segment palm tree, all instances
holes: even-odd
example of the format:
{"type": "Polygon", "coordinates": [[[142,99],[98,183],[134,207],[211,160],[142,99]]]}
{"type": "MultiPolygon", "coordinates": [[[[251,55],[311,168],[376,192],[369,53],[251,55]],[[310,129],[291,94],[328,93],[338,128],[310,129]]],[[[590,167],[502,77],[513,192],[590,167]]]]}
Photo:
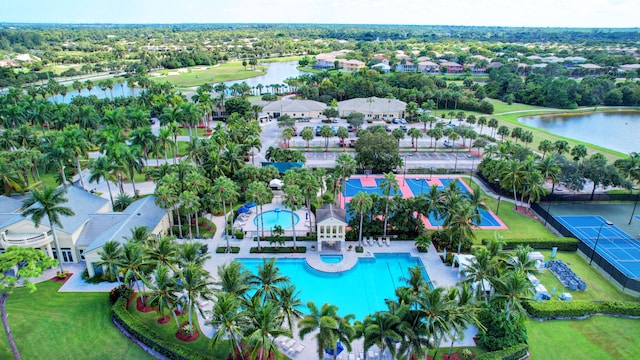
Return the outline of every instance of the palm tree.
{"type": "Polygon", "coordinates": [[[436,223],[436,228],[439,229],[439,219],[444,209],[444,205],[442,199],[443,194],[437,185],[432,185],[427,193],[421,193],[421,195],[424,194],[425,204],[425,208],[424,213],[427,217],[431,212],[434,215],[436,223]]]}
{"type": "Polygon", "coordinates": [[[295,285],[289,284],[281,287],[279,298],[277,300],[280,306],[281,311],[286,319],[290,332],[293,333],[293,319],[298,320],[303,317],[303,313],[298,308],[302,306],[302,302],[299,298],[300,291],[296,289],[295,285]]]}
{"type": "Polygon", "coordinates": [[[177,271],[176,263],[177,257],[177,248],[174,236],[162,236],[155,242],[151,245],[146,247],[145,250],[151,261],[155,263],[163,265],[169,267],[173,271],[177,271]]]}
{"type": "Polygon", "coordinates": [[[514,311],[523,315],[525,311],[521,302],[531,300],[531,293],[532,283],[527,277],[526,273],[521,269],[516,269],[518,270],[509,271],[502,277],[495,281],[496,293],[497,291],[496,298],[507,300],[505,309],[506,319],[509,320],[511,313],[514,311]]]}
{"type": "Polygon", "coordinates": [[[386,197],[385,208],[384,224],[383,229],[383,237],[387,238],[386,237],[387,233],[388,215],[390,196],[393,191],[394,195],[398,193],[400,189],[397,181],[395,175],[391,172],[388,173],[385,173],[383,179],[381,183],[381,190],[384,196],[386,197]]]}
{"type": "Polygon", "coordinates": [[[343,192],[343,204],[346,199],[346,179],[355,173],[356,167],[356,161],[351,155],[347,154],[341,154],[336,160],[336,172],[340,173],[340,177],[342,184],[343,192]]]}
{"type": "Polygon", "coordinates": [[[238,299],[245,299],[247,292],[251,289],[250,282],[252,276],[250,272],[243,267],[242,263],[233,260],[232,262],[218,266],[217,270],[219,281],[214,284],[220,288],[218,293],[227,293],[238,299]]]}
{"type": "Polygon", "coordinates": [[[495,273],[497,264],[491,256],[489,251],[484,247],[480,248],[476,248],[474,252],[474,256],[463,272],[467,282],[475,286],[476,290],[476,296],[479,300],[484,298],[486,304],[489,299],[487,293],[489,289],[485,288],[487,283],[493,280],[493,276],[495,273]]]}
{"type": "Polygon", "coordinates": [[[288,284],[290,280],[288,277],[281,274],[278,267],[275,263],[276,259],[272,258],[268,260],[264,258],[262,265],[258,265],[257,272],[250,280],[250,284],[256,285],[259,287],[253,297],[262,297],[265,301],[269,300],[276,301],[279,297],[281,290],[281,285],[288,284]]]}
{"type": "Polygon", "coordinates": [[[460,254],[462,245],[465,238],[472,240],[476,237],[473,231],[474,224],[480,223],[480,216],[473,207],[469,201],[462,201],[448,210],[450,213],[445,222],[445,225],[452,231],[457,232],[459,236],[458,245],[458,254],[460,254]]]}
{"type": "Polygon", "coordinates": [[[230,179],[223,175],[215,180],[214,185],[213,183],[212,191],[216,196],[222,203],[225,220],[224,228],[224,232],[227,244],[227,252],[231,251],[228,234],[227,227],[228,223],[226,207],[226,203],[232,203],[237,200],[239,195],[238,191],[238,187],[234,181],[230,179]]]}
{"type": "Polygon", "coordinates": [[[247,346],[250,350],[249,355],[250,359],[263,360],[269,359],[272,354],[277,356],[280,352],[278,347],[273,340],[279,336],[292,337],[292,333],[283,327],[284,317],[280,310],[279,304],[274,301],[266,300],[258,296],[254,296],[248,304],[247,309],[247,318],[248,322],[247,327],[250,331],[246,335],[247,346]]]}
{"type": "Polygon", "coordinates": [[[434,357],[435,359],[440,345],[441,339],[450,332],[452,324],[449,321],[450,315],[453,310],[453,303],[449,298],[444,288],[437,287],[432,290],[425,286],[424,291],[419,294],[417,301],[419,306],[419,311],[423,320],[427,325],[429,335],[433,337],[436,350],[434,357]]]}
{"type": "Polygon", "coordinates": [[[106,156],[99,156],[90,166],[90,173],[89,182],[92,183],[94,182],[99,183],[101,179],[104,179],[107,184],[109,195],[111,200],[112,208],[114,207],[114,201],[113,196],[110,185],[110,180],[115,180],[112,172],[111,165],[108,160],[106,156]]]}
{"type": "Polygon", "coordinates": [[[334,360],[337,356],[336,345],[339,340],[346,345],[347,349],[350,349],[350,341],[355,333],[354,329],[349,323],[353,315],[348,315],[342,318],[337,315],[338,307],[325,302],[319,310],[313,302],[307,302],[308,314],[298,323],[299,335],[302,340],[307,335],[317,330],[318,334],[316,335],[317,347],[317,354],[319,359],[322,359],[324,355],[324,349],[334,349],[334,360]]]}
{"type": "Polygon", "coordinates": [[[293,246],[294,250],[297,250],[296,238],[295,219],[295,213],[301,206],[303,202],[303,198],[301,188],[297,185],[294,184],[290,185],[285,185],[283,189],[284,193],[283,204],[289,208],[291,212],[292,236],[293,242],[293,246]]]}
{"type": "Polygon", "coordinates": [[[371,346],[376,345],[379,347],[381,354],[383,354],[387,348],[390,352],[392,358],[395,358],[396,352],[395,341],[399,341],[402,337],[396,330],[396,329],[400,323],[400,319],[392,313],[385,311],[379,311],[366,317],[364,321],[364,349],[365,353],[371,346]]]}
{"type": "Polygon", "coordinates": [[[100,255],[100,260],[97,264],[101,266],[106,266],[105,275],[109,281],[113,281],[115,279],[120,280],[118,274],[117,265],[121,259],[122,255],[122,250],[121,245],[119,242],[112,240],[108,240],[98,252],[99,257],[100,255]]]}
{"type": "Polygon", "coordinates": [[[36,189],[32,189],[24,202],[24,206],[25,210],[22,212],[22,216],[27,217],[30,215],[36,229],[46,215],[51,230],[56,250],[56,256],[58,260],[58,264],[60,273],[64,273],[63,264],[63,256],[60,249],[56,231],[54,224],[62,229],[63,227],[60,216],[71,216],[75,215],[72,209],[61,205],[69,201],[65,196],[67,190],[48,186],[45,186],[42,190],[36,189]]]}
{"type": "Polygon", "coordinates": [[[514,198],[515,209],[517,210],[517,198],[516,189],[522,186],[524,179],[525,174],[523,173],[520,161],[513,159],[508,161],[507,161],[500,175],[501,181],[501,185],[506,188],[512,187],[514,198]]]}
{"type": "Polygon", "coordinates": [[[127,241],[122,248],[122,255],[116,265],[121,268],[124,275],[124,285],[130,288],[133,283],[135,283],[142,300],[144,304],[144,296],[141,290],[139,280],[145,279],[145,271],[150,264],[143,251],[142,244],[132,241],[127,241]]]}
{"type": "Polygon", "coordinates": [[[177,279],[171,276],[169,267],[165,265],[158,265],[151,275],[152,279],[149,283],[149,291],[147,301],[150,307],[157,307],[160,317],[163,318],[166,309],[172,314],[177,326],[180,326],[175,312],[173,311],[178,301],[176,294],[178,291],[177,279]]]}
{"type": "Polygon", "coordinates": [[[364,246],[362,239],[363,233],[364,213],[368,211],[372,208],[373,204],[371,197],[365,192],[360,191],[352,198],[350,204],[354,209],[358,209],[360,215],[359,230],[359,235],[358,239],[359,239],[360,246],[364,246]]]}
{"type": "MultiPolygon", "coordinates": [[[[245,195],[249,200],[256,203],[260,208],[260,214],[259,216],[261,220],[262,230],[262,237],[264,237],[264,224],[263,209],[263,205],[271,202],[273,194],[268,187],[266,183],[262,182],[254,182],[249,185],[246,190],[245,195]]],[[[258,237],[258,249],[261,250],[260,237],[258,237]]]]}
{"type": "Polygon", "coordinates": [[[211,291],[212,282],[209,273],[199,265],[195,264],[185,264],[179,274],[181,282],[179,289],[185,293],[184,298],[186,300],[186,304],[188,315],[188,323],[191,337],[193,334],[194,328],[193,319],[193,311],[197,309],[201,312],[197,300],[199,298],[206,300],[211,300],[212,290],[211,291]]]}
{"type": "Polygon", "coordinates": [[[244,326],[244,314],[239,311],[241,304],[240,300],[234,293],[218,292],[216,295],[217,300],[213,306],[211,318],[207,323],[217,330],[211,339],[209,345],[209,349],[215,349],[223,342],[229,341],[232,348],[236,350],[231,352],[236,359],[235,353],[242,354],[242,349],[240,345],[244,326]]]}

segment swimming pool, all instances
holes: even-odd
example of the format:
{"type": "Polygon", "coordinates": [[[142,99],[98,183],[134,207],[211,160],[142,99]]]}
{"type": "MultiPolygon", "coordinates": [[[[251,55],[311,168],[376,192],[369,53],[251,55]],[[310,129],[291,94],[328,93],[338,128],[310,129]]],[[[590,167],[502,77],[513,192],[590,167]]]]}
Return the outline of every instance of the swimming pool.
{"type": "MultiPolygon", "coordinates": [[[[292,227],[292,223],[291,219],[292,211],[284,210],[276,208],[276,209],[262,213],[254,218],[254,223],[258,228],[262,228],[262,217],[264,217],[264,225],[265,229],[270,229],[278,225],[284,229],[288,229],[292,227]]],[[[297,214],[293,214],[294,216],[294,222],[296,225],[299,221],[299,217],[297,214]]]]}
{"type": "Polygon", "coordinates": [[[337,264],[343,261],[343,256],[341,255],[320,255],[320,257],[321,261],[327,264],[337,264]]]}
{"type": "MultiPolygon", "coordinates": [[[[307,265],[305,259],[277,259],[276,262],[282,274],[288,276],[300,292],[300,298],[304,304],[311,300],[319,307],[326,302],[338,306],[340,315],[354,314],[356,319],[362,320],[368,315],[380,310],[387,310],[384,299],[396,299],[395,292],[396,287],[407,285],[399,279],[409,276],[407,269],[416,265],[423,266],[421,259],[413,257],[406,253],[398,253],[394,254],[376,254],[374,258],[361,258],[353,268],[341,273],[325,273],[314,270],[307,265]]],[[[262,265],[262,259],[248,259],[238,259],[251,273],[256,273],[258,265],[262,265]]],[[[303,313],[306,308],[302,308],[303,313]]],[[[427,280],[428,276],[425,270],[427,280]]]]}

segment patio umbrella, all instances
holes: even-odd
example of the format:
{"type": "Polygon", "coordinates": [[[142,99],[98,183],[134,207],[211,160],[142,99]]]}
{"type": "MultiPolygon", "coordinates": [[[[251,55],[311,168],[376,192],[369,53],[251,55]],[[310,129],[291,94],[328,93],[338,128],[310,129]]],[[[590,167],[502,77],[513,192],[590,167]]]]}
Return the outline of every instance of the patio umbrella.
{"type": "Polygon", "coordinates": [[[244,207],[248,208],[252,208],[256,206],[257,205],[256,202],[248,202],[250,203],[246,203],[245,202],[244,207]]]}
{"type": "Polygon", "coordinates": [[[240,213],[246,213],[250,212],[250,209],[247,208],[243,206],[239,208],[238,208],[237,212],[240,213]]]}
{"type": "MultiPolygon", "coordinates": [[[[336,347],[336,355],[339,355],[344,349],[343,344],[342,346],[341,342],[337,342],[336,347]]],[[[325,353],[329,355],[334,355],[334,349],[332,348],[330,349],[324,349],[325,353]]]]}

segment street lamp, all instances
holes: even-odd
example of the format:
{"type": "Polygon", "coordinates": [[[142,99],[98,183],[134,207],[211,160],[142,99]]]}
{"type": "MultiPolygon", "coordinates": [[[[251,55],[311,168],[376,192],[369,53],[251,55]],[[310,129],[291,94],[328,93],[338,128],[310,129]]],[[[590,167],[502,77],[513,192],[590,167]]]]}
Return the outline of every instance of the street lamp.
{"type": "MultiPolygon", "coordinates": [[[[628,225],[631,225],[631,223],[635,213],[637,207],[640,194],[640,191],[638,191],[636,194],[636,196],[634,206],[632,211],[631,216],[629,220],[628,225]]],[[[633,190],[639,190],[638,188],[633,188],[633,190]]]]}
{"type": "Polygon", "coordinates": [[[604,225],[611,226],[614,224],[612,222],[605,219],[600,226],[598,231],[595,243],[593,249],[592,253],[591,253],[589,265],[591,265],[593,260],[594,254],[596,253],[596,249],[598,244],[599,238],[601,234],[601,231],[604,225]]]}
{"type": "MultiPolygon", "coordinates": [[[[499,215],[499,209],[501,198],[501,196],[498,188],[498,201],[496,211],[496,215],[499,215]]],[[[494,180],[498,185],[498,187],[501,180],[499,178],[495,178],[494,180]]]]}

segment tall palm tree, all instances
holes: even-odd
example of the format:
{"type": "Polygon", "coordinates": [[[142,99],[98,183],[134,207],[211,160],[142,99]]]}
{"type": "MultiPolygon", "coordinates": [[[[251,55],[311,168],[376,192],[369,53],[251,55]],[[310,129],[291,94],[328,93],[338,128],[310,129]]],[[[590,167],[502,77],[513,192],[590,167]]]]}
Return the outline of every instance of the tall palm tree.
{"type": "Polygon", "coordinates": [[[340,175],[340,179],[342,183],[343,195],[343,203],[346,198],[346,182],[347,178],[354,174],[356,169],[356,164],[357,166],[355,159],[351,155],[347,154],[341,154],[336,160],[336,169],[340,175]]]}
{"type": "Polygon", "coordinates": [[[400,340],[402,337],[396,330],[400,323],[400,319],[392,313],[385,311],[379,311],[366,317],[364,321],[364,351],[367,351],[372,345],[377,345],[382,355],[388,348],[392,358],[395,358],[396,352],[395,342],[400,340]]]}
{"type": "Polygon", "coordinates": [[[223,175],[223,176],[217,178],[214,183],[212,189],[213,194],[216,194],[216,198],[222,202],[225,221],[224,228],[224,232],[227,244],[227,252],[231,251],[228,234],[227,227],[228,223],[226,207],[226,203],[232,203],[237,200],[239,195],[238,191],[238,187],[234,181],[230,179],[223,175]]]}
{"type": "Polygon", "coordinates": [[[518,205],[517,200],[517,195],[516,190],[521,187],[524,181],[525,174],[522,169],[521,162],[515,159],[507,161],[500,175],[501,180],[500,184],[504,187],[507,188],[511,187],[513,191],[515,208],[517,210],[518,205]]]}
{"type": "Polygon", "coordinates": [[[293,241],[293,246],[294,250],[297,250],[296,238],[295,219],[295,212],[302,206],[303,200],[302,192],[299,186],[295,184],[290,185],[285,185],[283,189],[284,193],[283,204],[289,208],[291,212],[292,235],[293,241]]]}
{"type": "Polygon", "coordinates": [[[176,263],[177,255],[177,248],[174,236],[162,236],[155,242],[151,245],[146,246],[145,250],[151,261],[160,265],[166,266],[173,271],[177,271],[176,263]]]}
{"type": "Polygon", "coordinates": [[[165,310],[168,310],[172,315],[178,327],[180,325],[174,310],[178,301],[176,294],[178,291],[177,279],[171,275],[171,269],[165,265],[159,265],[153,272],[151,275],[152,280],[149,283],[149,290],[147,302],[152,307],[157,307],[160,317],[164,319],[165,310]]]}
{"type": "Polygon", "coordinates": [[[24,202],[24,210],[21,215],[25,217],[31,216],[34,226],[38,227],[44,217],[47,218],[53,238],[58,260],[59,272],[64,273],[63,264],[63,256],[59,244],[56,230],[54,225],[63,228],[60,216],[71,216],[75,215],[71,208],[61,205],[69,201],[66,197],[66,189],[57,188],[46,186],[41,190],[37,189],[32,189],[24,202]]]}
{"type": "Polygon", "coordinates": [[[233,261],[232,262],[218,266],[217,270],[219,281],[214,284],[219,288],[219,292],[228,293],[239,299],[245,299],[247,294],[251,287],[250,282],[252,275],[239,261],[233,261]]]}
{"type": "Polygon", "coordinates": [[[358,239],[360,244],[360,246],[364,246],[362,238],[363,234],[364,214],[372,208],[373,204],[372,198],[365,192],[360,191],[352,198],[350,204],[354,209],[358,209],[360,215],[359,228],[359,235],[358,239]]]}
{"type": "Polygon", "coordinates": [[[212,311],[211,319],[206,323],[217,330],[211,339],[209,345],[209,349],[215,349],[223,342],[229,341],[231,346],[236,351],[232,351],[235,360],[237,354],[242,354],[241,341],[244,328],[246,323],[244,314],[239,311],[241,304],[240,299],[235,294],[226,292],[217,292],[216,299],[212,311]]]}
{"type": "Polygon", "coordinates": [[[424,194],[425,206],[424,214],[427,216],[431,213],[434,215],[436,223],[436,228],[439,229],[439,222],[440,216],[444,210],[444,204],[442,200],[443,193],[438,187],[437,185],[432,185],[429,189],[429,191],[420,195],[424,194]]]}
{"type": "Polygon", "coordinates": [[[475,238],[475,234],[473,231],[474,224],[480,223],[480,215],[475,210],[471,204],[467,201],[462,201],[457,205],[450,209],[449,208],[450,214],[446,219],[445,224],[450,230],[455,232],[459,235],[458,244],[458,254],[460,254],[462,245],[465,238],[473,240],[475,238]]]}
{"type": "MultiPolygon", "coordinates": [[[[245,195],[250,201],[255,202],[260,209],[260,214],[259,216],[261,220],[262,230],[262,237],[264,237],[264,224],[263,209],[263,205],[271,202],[273,194],[268,187],[266,183],[262,182],[254,182],[249,185],[246,190],[245,195]]],[[[260,237],[258,237],[258,249],[261,250],[260,237]]]]}
{"type": "Polygon", "coordinates": [[[514,311],[523,315],[525,311],[522,305],[522,301],[528,301],[532,299],[531,294],[532,283],[527,277],[526,273],[521,269],[510,271],[508,271],[500,278],[495,281],[496,293],[496,298],[507,300],[505,310],[506,318],[508,321],[513,311],[514,311]]]}
{"type": "MultiPolygon", "coordinates": [[[[144,279],[146,270],[150,264],[147,258],[146,258],[141,244],[133,241],[127,241],[122,248],[122,255],[116,265],[121,268],[124,275],[124,284],[130,288],[132,284],[135,284],[144,304],[145,301],[144,294],[140,287],[140,280],[144,279]]],[[[144,282],[142,282],[142,283],[144,287],[144,282]]]]}
{"type": "Polygon", "coordinates": [[[247,347],[250,349],[249,354],[250,359],[263,360],[269,359],[272,354],[276,356],[281,352],[275,343],[274,339],[280,336],[292,337],[292,333],[287,329],[283,328],[284,317],[280,310],[279,304],[274,301],[262,299],[260,296],[254,296],[248,304],[246,309],[247,313],[248,327],[249,331],[246,335],[247,347]]]}
{"type": "Polygon", "coordinates": [[[198,304],[197,299],[201,298],[205,300],[211,300],[212,292],[211,286],[213,285],[209,273],[199,265],[193,264],[186,264],[181,270],[179,274],[180,278],[182,281],[179,288],[185,293],[184,297],[188,315],[188,320],[190,335],[193,336],[194,327],[193,320],[193,313],[196,309],[201,312],[202,312],[198,304]]]}
{"type": "Polygon", "coordinates": [[[350,350],[350,340],[356,334],[353,328],[349,323],[353,315],[348,315],[342,318],[338,315],[338,307],[325,302],[320,309],[311,301],[307,303],[308,313],[298,324],[299,336],[303,339],[307,335],[317,330],[318,334],[316,335],[317,347],[317,354],[319,359],[323,358],[324,354],[324,349],[334,349],[334,360],[337,356],[336,345],[339,340],[350,350]]]}
{"type": "Polygon", "coordinates": [[[395,175],[391,172],[388,173],[385,173],[383,179],[381,183],[381,190],[384,196],[386,197],[385,208],[384,224],[383,229],[383,237],[387,238],[386,237],[387,233],[388,215],[390,196],[393,191],[394,195],[398,193],[400,189],[397,181],[395,175]]]}
{"type": "Polygon", "coordinates": [[[476,298],[479,300],[484,299],[485,303],[487,303],[489,299],[487,292],[488,292],[487,285],[492,281],[496,271],[497,263],[491,256],[489,251],[484,247],[480,248],[476,248],[474,252],[474,256],[463,272],[467,282],[475,286],[476,292],[476,298]]]}
{"type": "Polygon", "coordinates": [[[436,350],[434,357],[435,359],[440,345],[441,339],[450,332],[452,325],[449,321],[451,312],[455,310],[453,307],[453,303],[449,298],[444,288],[437,287],[432,290],[427,287],[419,295],[417,301],[419,305],[419,311],[423,320],[427,325],[429,335],[433,337],[436,350]]]}
{"type": "Polygon", "coordinates": [[[117,265],[121,259],[122,255],[122,248],[120,243],[116,241],[112,240],[108,240],[98,252],[99,257],[100,255],[100,261],[96,263],[101,266],[106,266],[105,275],[110,282],[116,279],[120,281],[118,273],[117,265]]]}
{"type": "Polygon", "coordinates": [[[253,297],[262,297],[265,301],[270,300],[275,301],[279,298],[281,291],[281,286],[289,283],[290,279],[286,276],[281,274],[279,267],[275,264],[276,258],[272,258],[268,260],[263,258],[263,263],[257,267],[257,272],[250,280],[250,284],[256,285],[258,288],[253,297]]]}
{"type": "Polygon", "coordinates": [[[302,302],[299,298],[300,291],[296,289],[295,285],[289,284],[281,287],[280,295],[277,301],[280,306],[281,311],[287,321],[287,324],[291,333],[293,333],[293,321],[301,319],[303,317],[303,313],[298,309],[302,306],[302,302]]]}

